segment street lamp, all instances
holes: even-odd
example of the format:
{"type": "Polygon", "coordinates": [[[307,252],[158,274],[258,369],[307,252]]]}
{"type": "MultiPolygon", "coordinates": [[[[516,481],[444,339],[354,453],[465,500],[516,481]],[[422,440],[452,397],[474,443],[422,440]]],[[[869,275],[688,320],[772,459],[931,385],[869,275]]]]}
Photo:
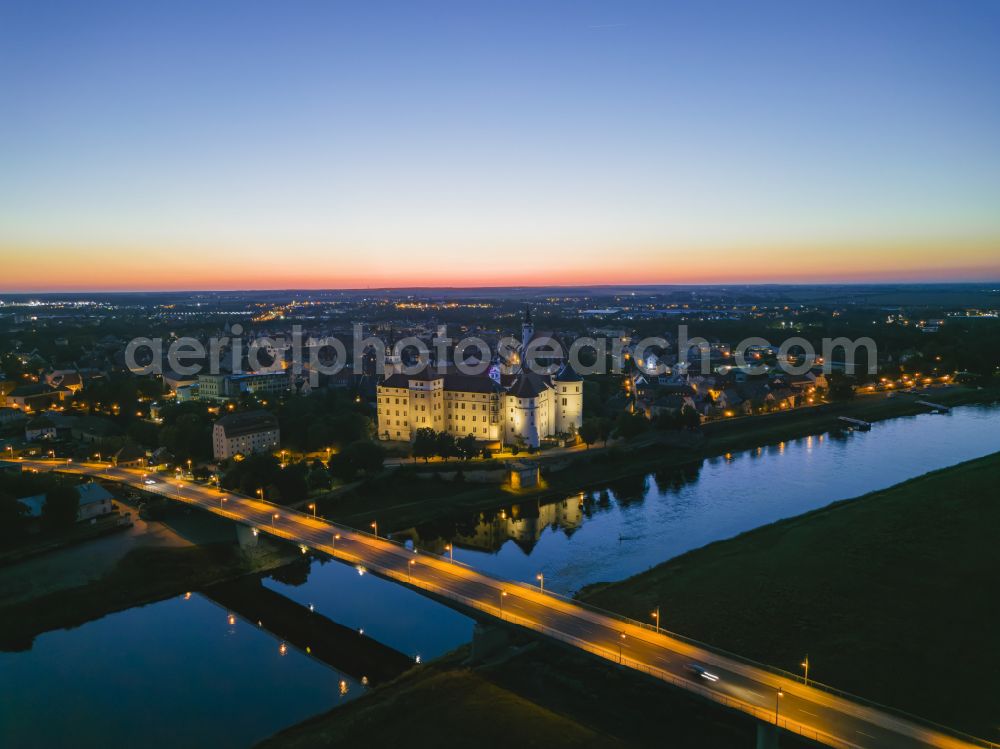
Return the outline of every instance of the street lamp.
{"type": "Polygon", "coordinates": [[[775,722],[776,728],[778,727],[779,715],[779,711],[780,699],[784,697],[783,689],[779,686],[776,693],[775,712],[775,722]]]}
{"type": "Polygon", "coordinates": [[[256,491],[256,492],[259,498],[262,500],[264,499],[264,491],[263,486],[256,491]]]}
{"type": "Polygon", "coordinates": [[[503,613],[503,602],[504,598],[508,595],[506,591],[501,590],[499,597],[499,606],[501,614],[503,613]]]}
{"type": "Polygon", "coordinates": [[[223,509],[223,503],[227,502],[227,497],[221,495],[220,500],[220,510],[223,509]]]}
{"type": "Polygon", "coordinates": [[[626,639],[626,632],[621,632],[618,642],[619,656],[619,663],[623,663],[623,646],[626,639]]]}
{"type": "Polygon", "coordinates": [[[540,572],[536,576],[536,578],[539,582],[540,592],[544,593],[544,574],[540,572]]]}
{"type": "Polygon", "coordinates": [[[275,521],[279,518],[279,514],[278,513],[274,513],[271,518],[272,524],[272,528],[276,527],[275,526],[275,521]]]}
{"type": "Polygon", "coordinates": [[[378,539],[378,528],[377,521],[373,521],[370,525],[372,527],[374,536],[378,539]]]}
{"type": "Polygon", "coordinates": [[[804,684],[808,686],[809,670],[809,657],[807,653],[800,665],[804,670],[804,684]]]}
{"type": "Polygon", "coordinates": [[[407,566],[408,582],[412,582],[412,567],[416,564],[416,560],[410,559],[407,566]]]}
{"type": "Polygon", "coordinates": [[[655,610],[651,614],[654,620],[655,626],[655,631],[659,634],[660,620],[660,608],[658,605],[655,610]]]}
{"type": "Polygon", "coordinates": [[[449,554],[450,561],[454,562],[453,561],[453,547],[450,543],[445,546],[445,550],[447,550],[449,554]]]}
{"type": "Polygon", "coordinates": [[[311,509],[315,519],[316,515],[316,505],[315,503],[311,503],[308,505],[308,509],[311,509]]]}
{"type": "Polygon", "coordinates": [[[332,550],[335,556],[336,550],[336,541],[342,537],[339,533],[335,533],[332,537],[332,550]]]}

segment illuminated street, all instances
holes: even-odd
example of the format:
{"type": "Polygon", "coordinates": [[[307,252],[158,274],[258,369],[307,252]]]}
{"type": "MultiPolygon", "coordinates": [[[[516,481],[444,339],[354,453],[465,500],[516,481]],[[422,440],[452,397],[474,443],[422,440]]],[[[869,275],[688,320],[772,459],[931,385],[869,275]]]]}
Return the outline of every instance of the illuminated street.
{"type": "Polygon", "coordinates": [[[369,571],[475,611],[524,627],[753,715],[760,720],[833,746],[853,747],[976,746],[856,701],[804,685],[799,681],[654,631],[651,627],[594,611],[570,600],[541,590],[541,585],[495,579],[448,558],[418,553],[372,534],[337,526],[308,514],[177,479],[165,480],[154,474],[156,483],[146,484],[146,474],[137,469],[116,468],[103,464],[24,460],[24,467],[41,471],[54,469],[115,481],[199,507],[271,535],[332,556],[365,572],[369,571]]]}

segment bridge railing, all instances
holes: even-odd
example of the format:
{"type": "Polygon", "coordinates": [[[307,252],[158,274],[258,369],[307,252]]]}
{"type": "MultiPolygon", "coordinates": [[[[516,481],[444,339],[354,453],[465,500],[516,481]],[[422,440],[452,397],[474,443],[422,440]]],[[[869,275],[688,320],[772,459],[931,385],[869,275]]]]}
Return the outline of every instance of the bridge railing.
{"type": "Polygon", "coordinates": [[[385,567],[345,551],[330,549],[336,557],[349,561],[363,563],[365,569],[392,580],[430,592],[458,603],[470,609],[484,612],[499,620],[537,632],[609,661],[622,667],[634,670],[706,698],[727,707],[736,709],[764,722],[775,724],[780,728],[838,749],[860,749],[859,745],[841,739],[737,698],[709,689],[659,668],[628,657],[532,619],[503,610],[500,605],[494,605],[461,594],[423,578],[410,576],[394,568],[385,567]]]}
{"type": "MultiPolygon", "coordinates": [[[[608,618],[670,638],[769,673],[791,682],[806,683],[801,675],[780,669],[664,629],[547,589],[544,594],[567,605],[585,609],[596,615],[608,618]]],[[[988,749],[1000,749],[1000,744],[976,737],[906,712],[810,679],[808,686],[852,702],[887,713],[948,736],[988,749]]],[[[392,538],[332,521],[322,516],[308,514],[256,497],[248,496],[226,489],[225,493],[263,504],[279,513],[293,513],[328,525],[332,531],[347,532],[379,542],[393,545],[402,550],[408,550],[405,544],[392,538]]],[[[463,596],[443,588],[438,593],[454,600],[464,599],[462,603],[488,612],[497,617],[497,611],[487,604],[475,605],[463,596]]],[[[302,542],[295,535],[281,529],[261,524],[258,529],[302,546],[302,542]]],[[[476,572],[475,568],[451,557],[428,551],[420,551],[422,555],[432,557],[443,563],[458,565],[472,572],[476,572]]],[[[539,592],[536,586],[524,582],[491,576],[499,584],[539,592]]],[[[410,580],[402,573],[387,568],[378,570],[379,574],[396,579],[412,586],[417,586],[417,580],[410,580]]],[[[212,512],[240,522],[246,522],[245,518],[224,508],[220,502],[220,507],[206,507],[212,512]]],[[[674,677],[662,670],[656,669],[664,674],[664,680],[695,692],[694,685],[674,677]]],[[[135,486],[143,491],[168,496],[166,492],[160,490],[161,484],[135,486]]],[[[62,466],[68,472],[87,471],[85,463],[62,466]]],[[[205,507],[193,497],[169,496],[189,504],[205,507]]],[[[836,743],[830,745],[849,747],[856,746],[831,737],[836,743]]],[[[761,709],[747,703],[744,712],[761,709]]],[[[163,488],[170,490],[170,479],[162,481],[163,488]]],[[[580,644],[581,649],[590,651],[594,646],[580,644]]],[[[538,624],[529,628],[539,631],[545,626],[538,624]]],[[[338,549],[336,555],[342,558],[348,556],[338,549]]],[[[709,690],[703,690],[715,699],[717,694],[709,690]]],[[[420,587],[430,590],[433,586],[429,583],[420,587]]],[[[509,614],[501,619],[512,621],[509,614]]],[[[562,633],[563,638],[572,636],[562,633]]],[[[804,730],[813,731],[803,725],[804,730]]],[[[640,671],[651,668],[644,666],[640,671]]]]}

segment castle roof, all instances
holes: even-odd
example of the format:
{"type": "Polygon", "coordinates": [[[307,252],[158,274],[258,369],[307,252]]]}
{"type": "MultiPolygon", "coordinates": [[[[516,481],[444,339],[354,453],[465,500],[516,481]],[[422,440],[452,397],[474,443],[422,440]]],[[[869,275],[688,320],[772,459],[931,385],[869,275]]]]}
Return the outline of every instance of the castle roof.
{"type": "Polygon", "coordinates": [[[515,397],[524,398],[535,398],[551,386],[542,377],[535,373],[530,371],[522,371],[518,376],[514,383],[509,390],[509,394],[515,397]]]}
{"type": "Polygon", "coordinates": [[[569,363],[565,363],[560,369],[555,376],[554,379],[559,382],[577,382],[582,381],[582,377],[577,373],[569,363]]]}

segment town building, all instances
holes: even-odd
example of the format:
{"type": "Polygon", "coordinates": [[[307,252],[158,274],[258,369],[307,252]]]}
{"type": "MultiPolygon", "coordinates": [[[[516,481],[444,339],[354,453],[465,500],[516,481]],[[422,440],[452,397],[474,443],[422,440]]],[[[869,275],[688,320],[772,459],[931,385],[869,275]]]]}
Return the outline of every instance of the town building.
{"type": "Polygon", "coordinates": [[[55,423],[44,416],[39,416],[28,421],[25,426],[25,439],[30,442],[42,440],[52,440],[56,438],[57,434],[57,429],[55,423]]]}
{"type": "Polygon", "coordinates": [[[112,464],[118,467],[144,468],[147,464],[147,457],[145,451],[137,445],[129,443],[125,445],[116,452],[112,457],[112,464]]]}
{"type": "Polygon", "coordinates": [[[260,398],[275,397],[289,392],[292,382],[288,372],[284,371],[247,373],[234,374],[230,373],[198,374],[198,393],[197,397],[201,400],[218,401],[232,399],[247,394],[260,398]]]}
{"type": "MultiPolygon", "coordinates": [[[[85,483],[76,487],[79,499],[77,514],[77,522],[89,521],[115,512],[112,495],[102,486],[96,483],[85,483]]],[[[18,502],[26,508],[26,514],[28,518],[36,519],[41,517],[47,496],[43,494],[18,499],[18,502]]]]}
{"type": "Polygon", "coordinates": [[[238,454],[245,455],[262,452],[270,452],[277,449],[280,443],[280,432],[277,419],[272,413],[262,410],[229,414],[218,419],[213,426],[213,452],[216,460],[223,460],[231,458],[238,454]]]}

